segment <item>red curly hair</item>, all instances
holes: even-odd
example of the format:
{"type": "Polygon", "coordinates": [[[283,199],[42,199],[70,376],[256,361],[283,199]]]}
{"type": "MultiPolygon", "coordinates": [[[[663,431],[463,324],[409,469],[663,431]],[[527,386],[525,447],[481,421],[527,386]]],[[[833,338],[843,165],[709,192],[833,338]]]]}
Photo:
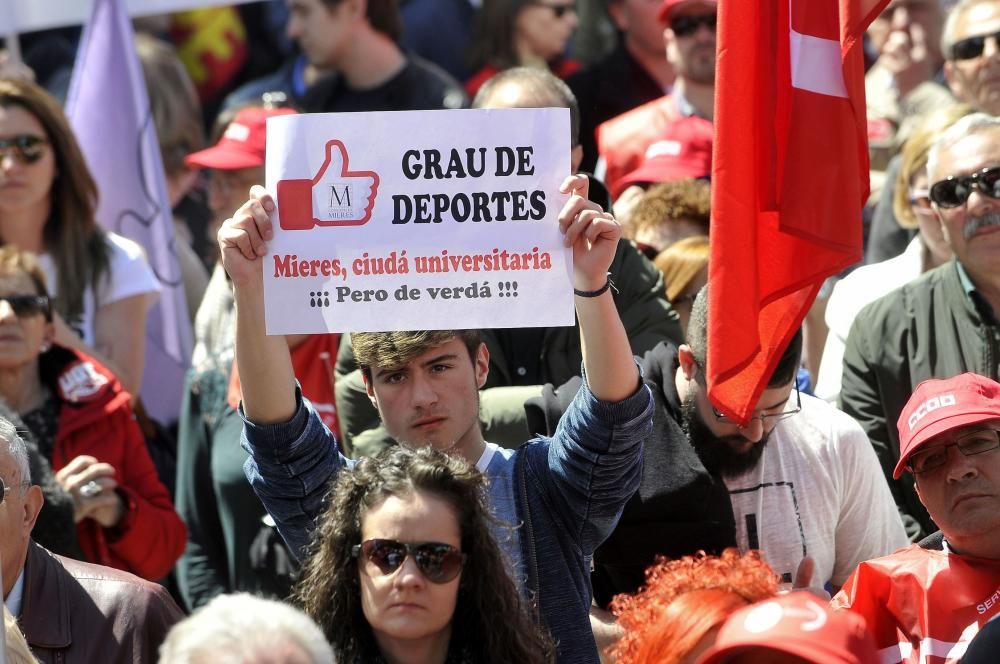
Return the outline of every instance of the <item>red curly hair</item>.
{"type": "Polygon", "coordinates": [[[702,552],[676,560],[660,559],[646,571],[646,585],[635,595],[618,595],[612,600],[611,609],[626,634],[611,649],[618,664],[676,664],[682,661],[710,631],[719,627],[731,613],[742,607],[775,595],[778,587],[778,577],[754,550],[742,556],[735,548],[725,549],[721,556],[709,556],[702,552]]]}

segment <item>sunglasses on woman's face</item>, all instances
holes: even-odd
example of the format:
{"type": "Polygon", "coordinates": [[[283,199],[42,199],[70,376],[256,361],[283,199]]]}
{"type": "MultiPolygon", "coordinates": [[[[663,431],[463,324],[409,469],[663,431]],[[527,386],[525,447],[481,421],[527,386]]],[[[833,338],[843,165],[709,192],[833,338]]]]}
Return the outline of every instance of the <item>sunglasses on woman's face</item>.
{"type": "Polygon", "coordinates": [[[20,318],[41,314],[48,317],[50,309],[50,299],[46,296],[40,295],[18,294],[16,295],[0,295],[0,301],[4,301],[8,303],[15,315],[20,318]]]}
{"type": "Polygon", "coordinates": [[[933,184],[929,190],[929,199],[942,208],[956,208],[966,203],[974,188],[990,198],[1000,199],[1000,167],[988,167],[970,175],[960,176],[952,176],[933,184]]]}
{"type": "Polygon", "coordinates": [[[370,539],[352,547],[352,557],[363,558],[377,568],[384,575],[391,575],[402,565],[408,556],[412,556],[422,575],[429,581],[436,584],[443,584],[451,581],[457,577],[463,567],[466,557],[455,547],[448,544],[436,542],[422,542],[414,543],[385,539],[370,539]]]}
{"type": "Polygon", "coordinates": [[[12,154],[16,160],[23,164],[32,164],[38,161],[44,154],[45,147],[48,142],[45,138],[34,135],[25,134],[6,138],[0,138],[0,162],[9,154],[12,154]]]}

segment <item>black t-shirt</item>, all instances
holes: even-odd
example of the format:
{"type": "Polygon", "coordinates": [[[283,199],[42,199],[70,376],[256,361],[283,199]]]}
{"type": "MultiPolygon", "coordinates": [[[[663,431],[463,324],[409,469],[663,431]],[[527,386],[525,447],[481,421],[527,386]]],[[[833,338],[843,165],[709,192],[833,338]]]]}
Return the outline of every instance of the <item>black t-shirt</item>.
{"type": "Polygon", "coordinates": [[[350,88],[341,76],[334,74],[317,81],[306,93],[302,100],[303,111],[312,112],[350,112],[451,109],[467,107],[468,99],[461,85],[440,68],[412,54],[407,54],[405,67],[396,75],[378,87],[361,90],[350,88]]]}

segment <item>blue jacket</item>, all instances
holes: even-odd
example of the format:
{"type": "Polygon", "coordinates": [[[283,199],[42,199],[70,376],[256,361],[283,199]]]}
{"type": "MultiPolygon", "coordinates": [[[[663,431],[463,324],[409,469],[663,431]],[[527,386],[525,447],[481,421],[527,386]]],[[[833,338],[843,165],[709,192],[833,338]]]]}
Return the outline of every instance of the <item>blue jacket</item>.
{"type": "MultiPolygon", "coordinates": [[[[599,659],[589,620],[591,602],[590,569],[595,548],[613,531],[625,504],[638,487],[641,475],[643,442],[652,430],[653,401],[648,388],[640,384],[633,395],[620,403],[600,402],[584,384],[551,438],[535,438],[515,451],[515,487],[518,515],[524,527],[520,535],[528,591],[542,623],[556,640],[559,662],[597,664],[599,659]]],[[[300,557],[307,544],[330,482],[353,463],[340,454],[335,438],[322,424],[308,401],[297,392],[297,409],[290,422],[260,426],[245,420],[243,445],[250,455],[245,467],[247,477],[291,549],[300,557]]]]}

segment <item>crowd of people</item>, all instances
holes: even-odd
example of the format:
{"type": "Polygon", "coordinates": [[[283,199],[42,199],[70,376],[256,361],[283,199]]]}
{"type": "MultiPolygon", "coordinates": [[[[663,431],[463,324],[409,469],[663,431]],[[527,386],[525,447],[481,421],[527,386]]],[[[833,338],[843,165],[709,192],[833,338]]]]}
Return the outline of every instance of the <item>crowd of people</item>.
{"type": "Polygon", "coordinates": [[[719,413],[708,394],[710,254],[718,0],[270,0],[136,21],[136,48],[150,95],[195,345],[181,409],[171,421],[153,421],[138,393],[146,369],[144,332],[161,287],[141,247],[97,218],[100,190],[61,106],[77,30],[22,35],[23,63],[0,53],[0,566],[7,663],[549,663],[980,663],[1000,659],[1000,435],[1000,0],[887,0],[864,37],[872,194],[860,219],[866,236],[865,261],[828,280],[773,369],[747,423],[719,413]],[[277,201],[263,186],[268,118],[294,114],[470,108],[568,108],[571,151],[557,223],[572,254],[575,326],[267,336],[262,272],[277,201]],[[232,24],[230,58],[207,74],[191,42],[199,21],[232,24]]]}

